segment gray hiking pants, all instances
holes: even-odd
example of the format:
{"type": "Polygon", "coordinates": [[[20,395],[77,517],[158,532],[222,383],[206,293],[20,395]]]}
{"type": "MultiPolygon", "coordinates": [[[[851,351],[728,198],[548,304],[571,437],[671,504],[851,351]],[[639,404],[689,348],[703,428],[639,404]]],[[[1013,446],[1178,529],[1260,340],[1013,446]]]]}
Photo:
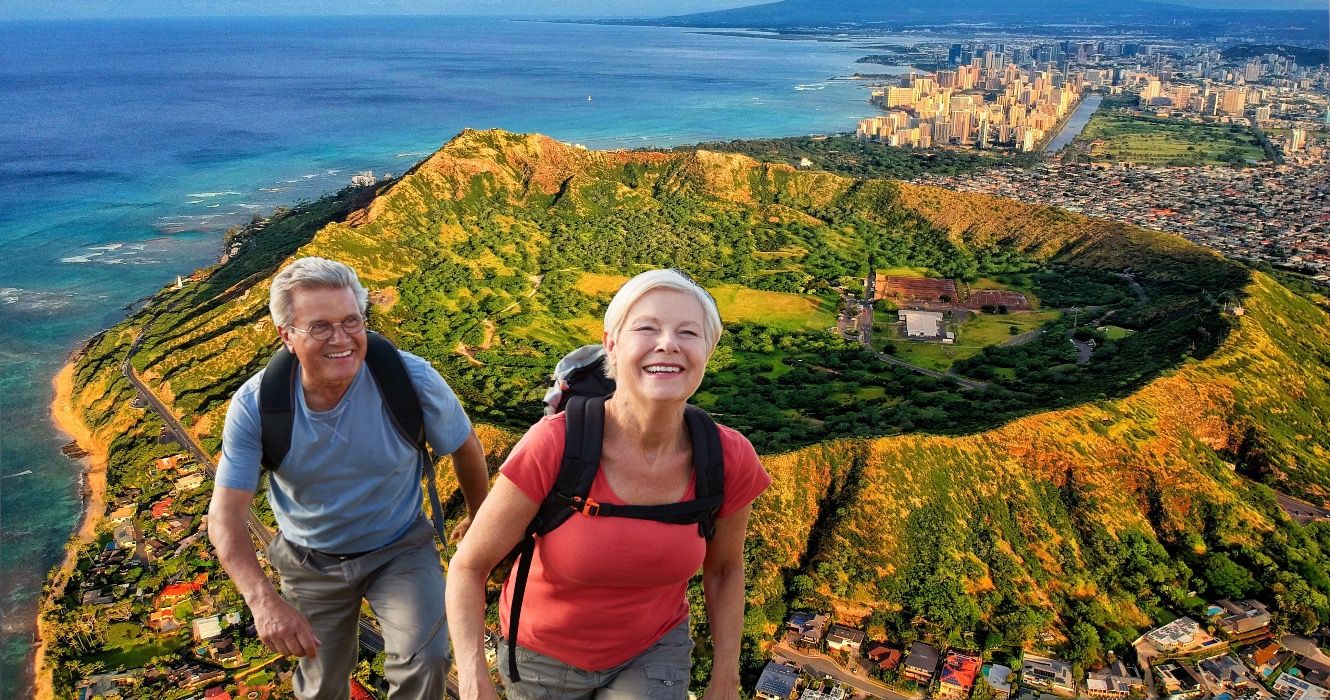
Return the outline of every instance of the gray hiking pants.
{"type": "Polygon", "coordinates": [[[268,549],[268,558],[281,577],[282,596],[307,618],[321,644],[316,658],[301,657],[293,680],[294,694],[303,700],[346,700],[349,696],[349,678],[357,662],[358,620],[362,601],[367,599],[380,624],[386,653],[385,670],[391,700],[438,700],[443,697],[450,656],[444,609],[445,582],[440,557],[434,545],[434,528],[423,516],[398,540],[378,550],[345,560],[287,542],[279,533],[268,549]]]}
{"type": "Polygon", "coordinates": [[[516,651],[521,682],[514,684],[508,674],[508,647],[506,641],[500,642],[498,662],[508,700],[687,700],[693,643],[689,635],[689,625],[686,619],[643,653],[618,667],[599,672],[583,670],[519,646],[516,651]]]}

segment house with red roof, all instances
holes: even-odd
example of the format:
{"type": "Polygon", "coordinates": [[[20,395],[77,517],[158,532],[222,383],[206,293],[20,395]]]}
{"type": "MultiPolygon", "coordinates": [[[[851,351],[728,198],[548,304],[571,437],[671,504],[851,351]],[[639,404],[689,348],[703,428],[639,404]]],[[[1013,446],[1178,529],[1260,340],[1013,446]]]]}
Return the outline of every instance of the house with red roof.
{"type": "Polygon", "coordinates": [[[879,669],[884,670],[891,670],[896,668],[899,664],[903,657],[902,652],[889,646],[883,642],[872,642],[866,648],[866,654],[868,659],[877,664],[879,669]]]}
{"type": "Polygon", "coordinates": [[[939,685],[936,697],[942,700],[954,700],[968,697],[976,679],[982,663],[980,658],[953,650],[947,653],[939,677],[939,685]]]}
{"type": "Polygon", "coordinates": [[[350,678],[350,694],[351,700],[377,700],[373,694],[354,678],[350,678]]]}
{"type": "Polygon", "coordinates": [[[151,511],[153,518],[158,519],[165,517],[171,514],[171,507],[173,503],[173,498],[167,497],[151,505],[151,511]]]}

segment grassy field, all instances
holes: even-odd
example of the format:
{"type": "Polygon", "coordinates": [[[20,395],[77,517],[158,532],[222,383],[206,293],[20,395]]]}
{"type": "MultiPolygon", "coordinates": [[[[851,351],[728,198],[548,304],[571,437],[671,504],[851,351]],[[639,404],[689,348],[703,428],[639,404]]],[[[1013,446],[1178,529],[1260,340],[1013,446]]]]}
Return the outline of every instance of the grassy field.
{"type": "Polygon", "coordinates": [[[958,324],[948,321],[948,330],[956,333],[956,343],[948,345],[935,341],[911,340],[898,336],[895,324],[884,322],[875,324],[875,344],[880,348],[890,341],[896,348],[895,357],[915,365],[946,372],[956,361],[978,354],[983,348],[1000,343],[1016,335],[1036,329],[1061,316],[1059,311],[1043,311],[1039,312],[1023,312],[1001,315],[980,314],[958,324]]]}
{"type": "Polygon", "coordinates": [[[141,625],[128,622],[120,622],[109,625],[105,647],[105,651],[97,655],[94,660],[103,662],[108,670],[137,668],[146,665],[153,657],[167,655],[184,647],[188,641],[187,635],[164,636],[149,633],[141,625]]]}
{"type": "Polygon", "coordinates": [[[928,272],[925,268],[905,267],[894,267],[890,268],[878,268],[875,273],[890,277],[900,277],[921,278],[929,276],[928,272]]]}
{"type": "MultiPolygon", "coordinates": [[[[836,324],[836,302],[832,296],[818,297],[778,292],[755,290],[737,285],[721,285],[708,289],[715,299],[723,321],[729,323],[750,322],[787,330],[823,330],[836,324]]],[[[579,291],[592,296],[614,293],[628,278],[624,276],[589,273],[583,273],[575,286],[579,291]]]]}
{"type": "Polygon", "coordinates": [[[736,285],[723,285],[709,289],[716,300],[722,319],[727,322],[752,322],[786,330],[823,330],[836,324],[836,302],[832,296],[817,297],[786,293],[754,290],[736,285]]]}
{"type": "Polygon", "coordinates": [[[1003,342],[1014,335],[1009,329],[1013,327],[1017,329],[1015,334],[1031,331],[1059,317],[1060,311],[1044,311],[1040,312],[1021,312],[997,315],[980,314],[957,328],[957,344],[961,346],[974,346],[983,347],[1003,342]]]}
{"type": "Polygon", "coordinates": [[[612,294],[618,290],[620,286],[630,278],[626,276],[583,272],[575,285],[576,289],[590,296],[597,296],[601,294],[612,294]]]}
{"type": "Polygon", "coordinates": [[[1124,338],[1134,333],[1136,331],[1116,326],[1105,326],[1105,336],[1111,340],[1116,340],[1124,338]]]}
{"type": "Polygon", "coordinates": [[[1265,153],[1257,138],[1244,126],[1201,124],[1149,117],[1101,111],[1095,114],[1079,137],[1083,141],[1103,141],[1089,150],[1093,161],[1123,161],[1159,165],[1239,165],[1249,161],[1265,161],[1265,153]]]}

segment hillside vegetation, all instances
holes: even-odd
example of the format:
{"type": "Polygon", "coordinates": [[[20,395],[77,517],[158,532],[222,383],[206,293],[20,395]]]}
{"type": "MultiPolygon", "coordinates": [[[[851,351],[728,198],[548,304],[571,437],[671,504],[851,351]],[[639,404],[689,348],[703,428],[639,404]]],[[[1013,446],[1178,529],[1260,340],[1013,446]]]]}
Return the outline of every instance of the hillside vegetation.
{"type": "MultiPolygon", "coordinates": [[[[1094,661],[1161,617],[1194,609],[1201,597],[1255,595],[1275,603],[1282,627],[1304,631],[1330,619],[1330,527],[1301,527],[1282,515],[1266,483],[1330,504],[1330,327],[1326,313],[1272,281],[1177,238],[1045,208],[925,187],[805,172],[728,153],[589,152],[537,136],[467,131],[388,188],[349,220],[337,210],[306,244],[288,230],[284,245],[353,263],[370,289],[372,325],[438,366],[467,404],[496,463],[538,412],[546,375],[562,352],[600,337],[593,321],[608,299],[608,278],[649,266],[679,266],[746,312],[745,322],[731,326],[698,401],[752,436],[776,482],[756,504],[749,543],[750,589],[745,648],[754,653],[792,608],[833,608],[840,619],[865,622],[871,631],[982,647],[1035,646],[1042,631],[1078,663],[1094,661]],[[889,368],[846,341],[787,319],[785,327],[768,326],[739,289],[810,299],[808,314],[824,313],[837,284],[856,285],[871,260],[875,266],[910,266],[961,279],[1022,274],[1036,281],[1043,306],[1089,308],[1136,333],[1105,340],[1103,356],[1078,367],[1061,325],[1026,346],[987,350],[961,370],[980,377],[989,366],[1008,368],[981,391],[961,392],[952,382],[889,368]],[[1239,303],[1245,316],[1223,314],[1239,303]]],[[[211,281],[160,293],[151,305],[89,344],[79,363],[77,400],[89,425],[112,444],[112,492],[163,447],[152,444],[158,427],[130,405],[132,391],[116,368],[133,337],[145,337],[133,363],[207,446],[216,447],[228,396],[276,347],[266,305],[270,272],[237,274],[245,254],[212,271],[211,281]]]]}

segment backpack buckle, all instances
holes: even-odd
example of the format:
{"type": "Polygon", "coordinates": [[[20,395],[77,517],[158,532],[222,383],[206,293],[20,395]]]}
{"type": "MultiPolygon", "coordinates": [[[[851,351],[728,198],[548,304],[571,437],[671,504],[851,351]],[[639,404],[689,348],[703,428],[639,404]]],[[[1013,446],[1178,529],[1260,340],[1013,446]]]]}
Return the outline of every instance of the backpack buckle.
{"type": "Polygon", "coordinates": [[[576,511],[590,517],[595,517],[599,514],[600,504],[595,500],[589,497],[585,498],[574,496],[571,500],[576,511]]]}

